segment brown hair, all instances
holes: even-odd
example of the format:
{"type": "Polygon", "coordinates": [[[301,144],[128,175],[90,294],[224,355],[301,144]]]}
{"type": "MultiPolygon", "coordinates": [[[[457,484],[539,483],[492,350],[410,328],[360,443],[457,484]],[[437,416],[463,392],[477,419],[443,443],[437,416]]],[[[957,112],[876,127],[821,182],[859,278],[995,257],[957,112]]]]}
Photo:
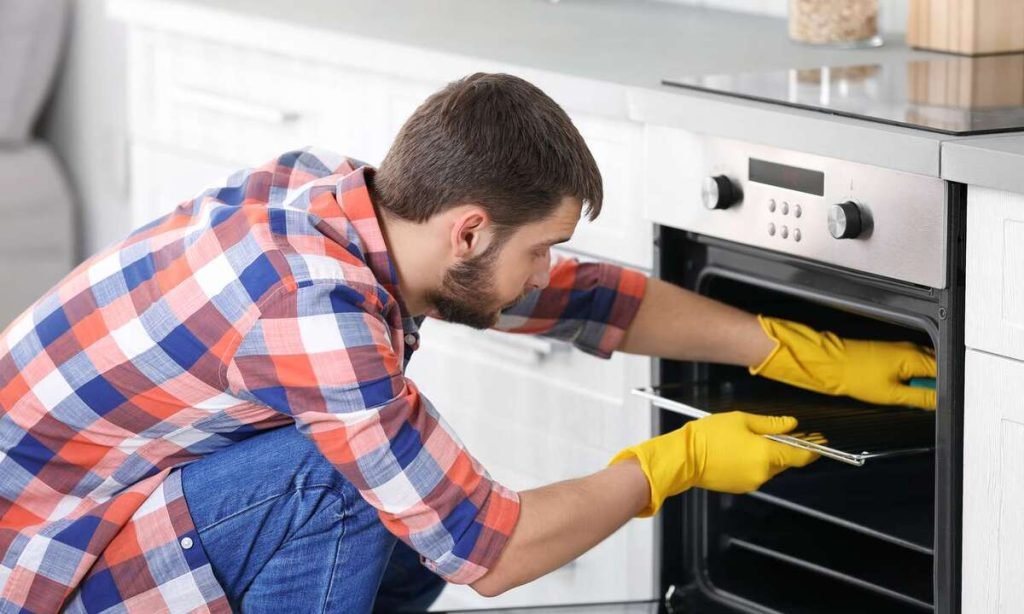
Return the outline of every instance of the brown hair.
{"type": "Polygon", "coordinates": [[[591,221],[600,213],[603,195],[600,172],[586,143],[563,109],[536,86],[513,75],[477,73],[451,83],[429,97],[404,124],[372,180],[376,204],[396,216],[420,223],[440,212],[467,202],[482,205],[500,230],[507,230],[548,217],[566,196],[581,200],[591,221]]]}

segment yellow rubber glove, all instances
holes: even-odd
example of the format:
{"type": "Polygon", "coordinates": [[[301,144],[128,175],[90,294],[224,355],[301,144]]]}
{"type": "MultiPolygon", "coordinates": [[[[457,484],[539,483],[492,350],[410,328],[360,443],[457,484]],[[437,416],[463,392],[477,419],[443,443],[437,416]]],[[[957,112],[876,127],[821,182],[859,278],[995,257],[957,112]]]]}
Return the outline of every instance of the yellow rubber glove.
{"type": "Polygon", "coordinates": [[[730,493],[746,493],[757,489],[766,481],[789,467],[804,466],[818,458],[816,454],[769,440],[761,435],[786,433],[796,427],[798,421],[791,417],[762,416],[740,412],[731,412],[709,416],[690,422],[676,430],[625,449],[618,453],[609,464],[636,458],[650,484],[651,502],[638,516],[647,517],[655,514],[666,498],[694,487],[730,493]]]}
{"type": "Polygon", "coordinates": [[[802,324],[758,315],[758,319],[764,332],[778,344],[760,365],[750,367],[750,373],[810,390],[831,395],[845,395],[874,404],[903,405],[935,410],[936,395],[933,389],[911,387],[905,382],[913,377],[936,377],[936,363],[933,353],[928,349],[909,342],[892,342],[844,339],[828,332],[818,332],[802,324]]]}

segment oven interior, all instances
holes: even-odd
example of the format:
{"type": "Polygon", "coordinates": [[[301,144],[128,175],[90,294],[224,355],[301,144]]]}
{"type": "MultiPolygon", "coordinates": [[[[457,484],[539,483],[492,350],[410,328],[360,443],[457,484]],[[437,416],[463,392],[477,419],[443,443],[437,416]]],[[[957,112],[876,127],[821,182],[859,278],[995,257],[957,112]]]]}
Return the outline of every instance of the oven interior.
{"type": "MultiPolygon", "coordinates": [[[[760,267],[768,281],[764,284],[709,256],[706,247],[681,270],[663,269],[663,277],[750,312],[790,319],[849,338],[910,341],[936,350],[939,361],[939,411],[874,407],[851,400],[813,394],[751,376],[745,368],[710,364],[660,361],[654,376],[671,398],[673,385],[684,391],[702,386],[714,406],[714,396],[743,390],[779,406],[781,414],[797,397],[830,412],[836,402],[851,413],[889,411],[904,417],[891,421],[842,424],[870,437],[876,433],[879,450],[896,452],[870,459],[860,468],[823,458],[806,468],[786,471],[754,494],[731,495],[695,490],[673,500],[663,516],[663,586],[669,595],[665,602],[669,612],[928,612],[948,591],[941,586],[949,573],[950,517],[944,507],[953,490],[942,486],[937,496],[937,462],[946,467],[949,451],[937,425],[938,415],[945,426],[944,406],[942,329],[928,315],[935,310],[935,296],[912,288],[910,300],[895,298],[894,288],[872,287],[861,293],[866,302],[831,300],[851,289],[849,278],[835,284],[836,295],[828,295],[830,271],[800,271],[785,263],[760,267]],[[883,308],[857,308],[885,295],[883,308]],[[814,292],[790,292],[787,286],[804,290],[817,285],[814,292]]],[[[661,411],[661,432],[679,427],[688,418],[661,411]]],[[[755,261],[723,253],[734,264],[755,261]]],[[[737,396],[733,409],[744,410],[742,394],[737,396]]]]}

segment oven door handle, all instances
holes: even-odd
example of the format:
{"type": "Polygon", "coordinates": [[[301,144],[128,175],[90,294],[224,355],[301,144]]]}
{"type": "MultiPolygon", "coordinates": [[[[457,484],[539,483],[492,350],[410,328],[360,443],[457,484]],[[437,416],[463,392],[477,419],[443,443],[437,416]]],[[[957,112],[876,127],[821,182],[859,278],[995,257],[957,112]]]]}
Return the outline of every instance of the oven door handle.
{"type": "MultiPolygon", "coordinates": [[[[864,466],[866,456],[852,454],[810,442],[788,435],[765,435],[765,437],[773,441],[812,452],[854,466],[864,466]]],[[[647,400],[656,407],[692,418],[701,418],[709,415],[711,413],[665,397],[660,394],[662,388],[658,386],[634,388],[631,394],[647,400]]]]}

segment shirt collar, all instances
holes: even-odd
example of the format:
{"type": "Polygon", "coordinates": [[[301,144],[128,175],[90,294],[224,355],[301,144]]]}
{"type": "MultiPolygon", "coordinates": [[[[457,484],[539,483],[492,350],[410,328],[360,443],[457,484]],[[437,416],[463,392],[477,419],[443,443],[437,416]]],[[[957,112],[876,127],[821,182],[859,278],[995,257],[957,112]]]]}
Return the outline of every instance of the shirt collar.
{"type": "Polygon", "coordinates": [[[364,165],[341,177],[337,185],[336,199],[343,215],[345,228],[338,228],[338,220],[325,216],[321,217],[337,231],[350,239],[355,234],[362,251],[363,258],[379,283],[396,301],[399,305],[406,334],[412,333],[418,337],[418,322],[422,318],[412,318],[399,291],[397,270],[390,255],[377,212],[368,188],[368,182],[372,182],[376,170],[372,166],[364,165]]]}

